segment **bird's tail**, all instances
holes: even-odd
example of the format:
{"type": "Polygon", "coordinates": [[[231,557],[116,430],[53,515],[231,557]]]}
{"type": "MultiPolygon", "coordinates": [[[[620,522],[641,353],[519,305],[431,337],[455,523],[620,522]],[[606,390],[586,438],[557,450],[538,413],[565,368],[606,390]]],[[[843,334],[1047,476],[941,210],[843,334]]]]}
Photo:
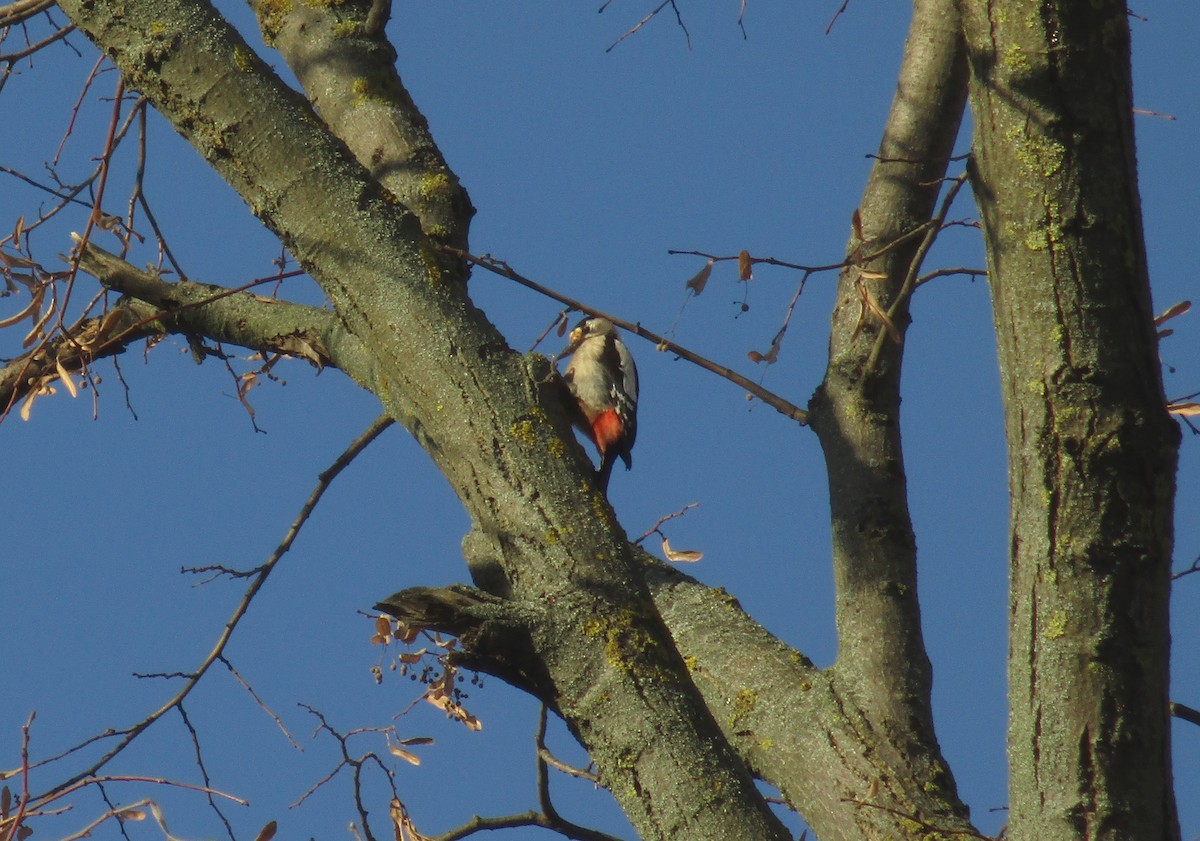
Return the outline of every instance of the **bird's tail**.
{"type": "Polygon", "coordinates": [[[597,472],[597,481],[600,488],[603,493],[607,494],[607,489],[613,468],[617,458],[617,454],[612,450],[610,450],[602,456],[600,467],[597,472]]]}

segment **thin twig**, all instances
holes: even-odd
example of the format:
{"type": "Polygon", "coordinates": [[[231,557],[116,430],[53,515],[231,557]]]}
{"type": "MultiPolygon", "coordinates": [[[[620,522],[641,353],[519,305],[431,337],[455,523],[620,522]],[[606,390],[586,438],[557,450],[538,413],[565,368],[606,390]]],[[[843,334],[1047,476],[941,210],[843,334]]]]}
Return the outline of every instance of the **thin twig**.
{"type": "Polygon", "coordinates": [[[285,737],[295,749],[302,752],[303,749],[287,728],[280,716],[267,706],[253,688],[241,675],[228,659],[223,654],[219,659],[235,679],[250,695],[255,702],[277,725],[285,737]]]}
{"type": "MultiPolygon", "coordinates": [[[[623,41],[637,32],[669,5],[674,10],[678,24],[684,33],[688,51],[692,49],[690,34],[687,29],[675,0],[663,0],[663,2],[608,47],[605,52],[610,52],[623,41]]],[[[603,12],[608,3],[604,3],[599,11],[603,12]]]]}
{"type": "Polygon", "coordinates": [[[635,323],[629,322],[556,292],[519,274],[503,261],[486,255],[476,256],[459,249],[443,247],[443,251],[515,282],[569,307],[589,315],[605,317],[626,331],[654,343],[659,351],[671,353],[734,383],[779,412],[801,424],[807,424],[807,412],[789,401],[755,383],[727,367],[711,361],[635,323]]]}
{"type": "MultiPolygon", "coordinates": [[[[205,786],[211,786],[211,779],[204,761],[198,732],[192,723],[182,703],[176,708],[192,740],[196,763],[205,786]]],[[[215,800],[212,793],[208,793],[206,796],[211,808],[222,822],[231,841],[236,841],[230,822],[215,800]]]]}
{"type": "Polygon", "coordinates": [[[1200,556],[1198,556],[1187,569],[1185,569],[1177,573],[1173,573],[1171,577],[1172,582],[1178,580],[1184,577],[1195,573],[1200,572],[1200,556]]]}
{"type": "Polygon", "coordinates": [[[982,841],[993,841],[995,840],[972,829],[962,830],[947,829],[933,825],[914,814],[881,804],[873,803],[853,798],[845,797],[841,801],[865,807],[877,809],[917,824],[921,830],[946,835],[964,836],[982,839],[982,841]]]}
{"type": "Polygon", "coordinates": [[[664,523],[676,518],[683,516],[687,511],[700,505],[699,501],[687,504],[677,511],[671,514],[662,517],[647,531],[641,536],[632,542],[635,544],[639,544],[651,535],[656,533],[660,533],[659,529],[664,523]]]}
{"type": "MultiPolygon", "coordinates": [[[[963,175],[955,179],[948,190],[937,213],[925,226],[925,235],[917,246],[917,250],[910,262],[905,277],[895,298],[885,314],[893,324],[902,307],[906,306],[917,285],[920,270],[925,258],[941,231],[947,215],[958,193],[966,183],[967,177],[963,175]]],[[[874,368],[882,351],[885,342],[890,340],[889,331],[881,330],[878,334],[874,345],[864,367],[865,372],[870,373],[874,368]]]]}
{"type": "Polygon", "coordinates": [[[825,35],[828,36],[837,20],[845,11],[849,4],[850,0],[843,0],[842,4],[835,13],[829,22],[824,32],[825,35]]]}
{"type": "Polygon", "coordinates": [[[16,52],[0,55],[0,60],[10,66],[14,63],[62,39],[75,30],[74,24],[68,24],[45,38],[16,52]]]}
{"type": "Polygon", "coordinates": [[[364,449],[395,421],[386,415],[378,418],[325,470],[319,475],[317,484],[281,542],[266,562],[259,567],[254,581],[250,584],[212,649],[180,690],[164,705],[130,728],[111,733],[121,738],[118,743],[90,766],[67,780],[55,785],[38,799],[44,799],[60,794],[91,778],[153,724],[181,704],[195,688],[208,670],[223,654],[236,628],[248,610],[251,603],[281,559],[288,552],[299,533],[332,481],[364,449]]]}
{"type": "Polygon", "coordinates": [[[0,27],[5,27],[22,22],[31,17],[54,6],[54,0],[19,0],[0,7],[0,27]]]}

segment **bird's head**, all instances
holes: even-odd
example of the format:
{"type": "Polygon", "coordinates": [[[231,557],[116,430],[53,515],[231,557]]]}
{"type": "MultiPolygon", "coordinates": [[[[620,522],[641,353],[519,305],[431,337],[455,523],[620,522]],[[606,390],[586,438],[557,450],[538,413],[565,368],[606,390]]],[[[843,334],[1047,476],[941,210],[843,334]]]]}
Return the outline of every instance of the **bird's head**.
{"type": "Polygon", "coordinates": [[[568,345],[557,357],[561,358],[574,353],[585,340],[591,337],[608,335],[617,333],[617,328],[609,319],[601,317],[586,317],[579,322],[570,332],[568,336],[568,345]]]}

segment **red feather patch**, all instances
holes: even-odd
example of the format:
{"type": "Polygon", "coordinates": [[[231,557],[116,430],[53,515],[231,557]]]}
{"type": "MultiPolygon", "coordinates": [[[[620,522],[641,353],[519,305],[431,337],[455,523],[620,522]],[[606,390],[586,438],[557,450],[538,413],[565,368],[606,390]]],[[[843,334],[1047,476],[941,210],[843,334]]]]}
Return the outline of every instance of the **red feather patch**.
{"type": "Polygon", "coordinates": [[[592,421],[592,436],[597,448],[602,455],[622,437],[622,425],[615,409],[607,409],[595,417],[592,421]]]}

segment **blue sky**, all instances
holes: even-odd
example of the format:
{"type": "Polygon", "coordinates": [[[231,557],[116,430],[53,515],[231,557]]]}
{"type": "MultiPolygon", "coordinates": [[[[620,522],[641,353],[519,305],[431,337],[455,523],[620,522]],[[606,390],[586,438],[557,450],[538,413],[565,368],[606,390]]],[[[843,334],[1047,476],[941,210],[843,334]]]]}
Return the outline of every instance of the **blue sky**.
{"type": "MultiPolygon", "coordinates": [[[[619,0],[597,15],[595,4],[396,3],[390,28],[406,83],[479,211],[472,228],[472,250],[494,254],[540,282],[659,331],[671,326],[684,301],[683,284],[702,264],[667,249],[755,254],[817,265],[839,261],[892,93],[908,15],[904,4],[857,0],[825,35],[838,4],[750,3],[744,40],[736,24],[738,4],[681,4],[693,48],[668,16],[605,52],[650,7],[619,0]]],[[[378,413],[378,402],[339,374],[288,361],[250,396],[265,434],[255,434],[222,366],[195,366],[178,338],[120,361],[136,421],[111,365],[104,362],[97,420],[88,395],[39,399],[28,423],[11,417],[0,428],[10,578],[3,591],[9,673],[0,690],[0,767],[18,764],[21,724],[36,709],[32,753],[46,757],[106,728],[127,726],[164,701],[174,688],[130,673],[187,671],[202,659],[240,596],[240,585],[179,575],[181,566],[256,566],[274,548],[323,470],[378,413]]],[[[232,678],[214,673],[189,706],[215,786],[250,798],[252,806],[227,810],[240,839],[275,818],[285,838],[343,839],[353,814],[344,779],[327,785],[297,810],[287,807],[337,764],[337,749],[296,702],[319,708],[339,728],[396,725],[402,736],[433,736],[420,768],[396,764],[396,783],[420,830],[435,835],[475,814],[506,814],[534,807],[532,740],[537,708],[493,678],[467,701],[485,728],[472,734],[423,706],[396,720],[419,687],[390,674],[376,687],[370,624],[355,613],[399,588],[465,580],[459,544],[468,522],[447,486],[407,434],[392,428],[338,479],[239,630],[228,656],[304,747],[298,753],[232,678]]],[[[1004,820],[1004,691],[1007,497],[997,374],[986,283],[955,277],[924,286],[915,299],[904,376],[904,440],[940,740],[979,828],[993,834],[1004,820]]],[[[672,543],[706,553],[688,572],[731,591],[771,631],[825,665],[835,653],[824,464],[814,437],[723,381],[635,342],[643,393],[634,471],[616,471],[610,495],[631,536],[689,502],[701,505],[668,527],[672,543]]],[[[1135,105],[1178,118],[1137,118],[1141,187],[1156,309],[1193,297],[1200,61],[1185,34],[1200,29],[1200,6],[1159,1],[1134,9],[1135,105]]],[[[755,369],[745,353],[768,348],[799,276],[760,266],[748,291],[719,266],[703,296],[688,303],[676,340],[757,379],[794,402],[805,403],[824,371],[833,275],[811,278],[776,366],[755,369]]],[[[153,119],[146,190],[175,253],[193,279],[233,285],[271,273],[279,245],[185,143],[153,119]]],[[[42,178],[95,54],[75,35],[82,58],[61,47],[39,56],[0,92],[0,163],[42,178]]],[[[528,349],[558,307],[497,277],[476,271],[471,293],[517,349],[528,349]]],[[[1174,601],[1174,699],[1200,707],[1200,575],[1181,581],[1174,601]]],[[[197,781],[191,745],[178,717],[168,717],[111,770],[197,781]]],[[[61,177],[78,178],[101,147],[114,79],[102,76],[67,143],[61,177]]],[[[1200,729],[1175,724],[1176,770],[1185,840],[1200,836],[1200,729]]],[[[555,800],[567,818],[630,837],[611,798],[576,780],[554,779],[555,800]]],[[[1196,314],[1178,319],[1162,350],[1171,397],[1200,389],[1196,314]]],[[[1197,441],[1185,435],[1181,464],[1176,569],[1199,555],[1197,441]]],[[[197,795],[157,789],[171,829],[182,838],[218,837],[223,831],[197,795]]],[[[0,175],[0,231],[36,214],[45,197],[10,177],[0,175]]],[[[968,228],[947,231],[928,264],[983,266],[977,234],[968,228]]],[[[34,244],[48,261],[87,220],[79,209],[36,232],[34,244]]],[[[104,808],[93,795],[38,834],[72,832],[104,808]]],[[[107,210],[124,210],[134,156],[118,154],[107,210]]],[[[560,724],[551,724],[551,747],[569,762],[585,761],[560,724]]],[[[314,287],[302,280],[287,282],[285,296],[315,303],[314,287]]],[[[386,831],[386,796],[376,783],[375,830],[386,831]]],[[[124,804],[148,792],[115,786],[109,795],[124,804]]],[[[35,790],[63,775],[60,765],[37,773],[35,790]]],[[[246,8],[227,2],[225,12],[248,31],[246,8]]],[[[965,191],[951,217],[975,216],[965,191]]],[[[384,751],[381,737],[362,736],[359,749],[384,751]]],[[[160,838],[153,826],[134,826],[132,838],[160,838]]],[[[0,301],[0,318],[25,303],[0,301]]],[[[20,338],[3,335],[5,357],[20,338]]],[[[147,247],[132,262],[155,261],[147,247]]],[[[524,829],[510,838],[548,837],[524,829]]]]}

